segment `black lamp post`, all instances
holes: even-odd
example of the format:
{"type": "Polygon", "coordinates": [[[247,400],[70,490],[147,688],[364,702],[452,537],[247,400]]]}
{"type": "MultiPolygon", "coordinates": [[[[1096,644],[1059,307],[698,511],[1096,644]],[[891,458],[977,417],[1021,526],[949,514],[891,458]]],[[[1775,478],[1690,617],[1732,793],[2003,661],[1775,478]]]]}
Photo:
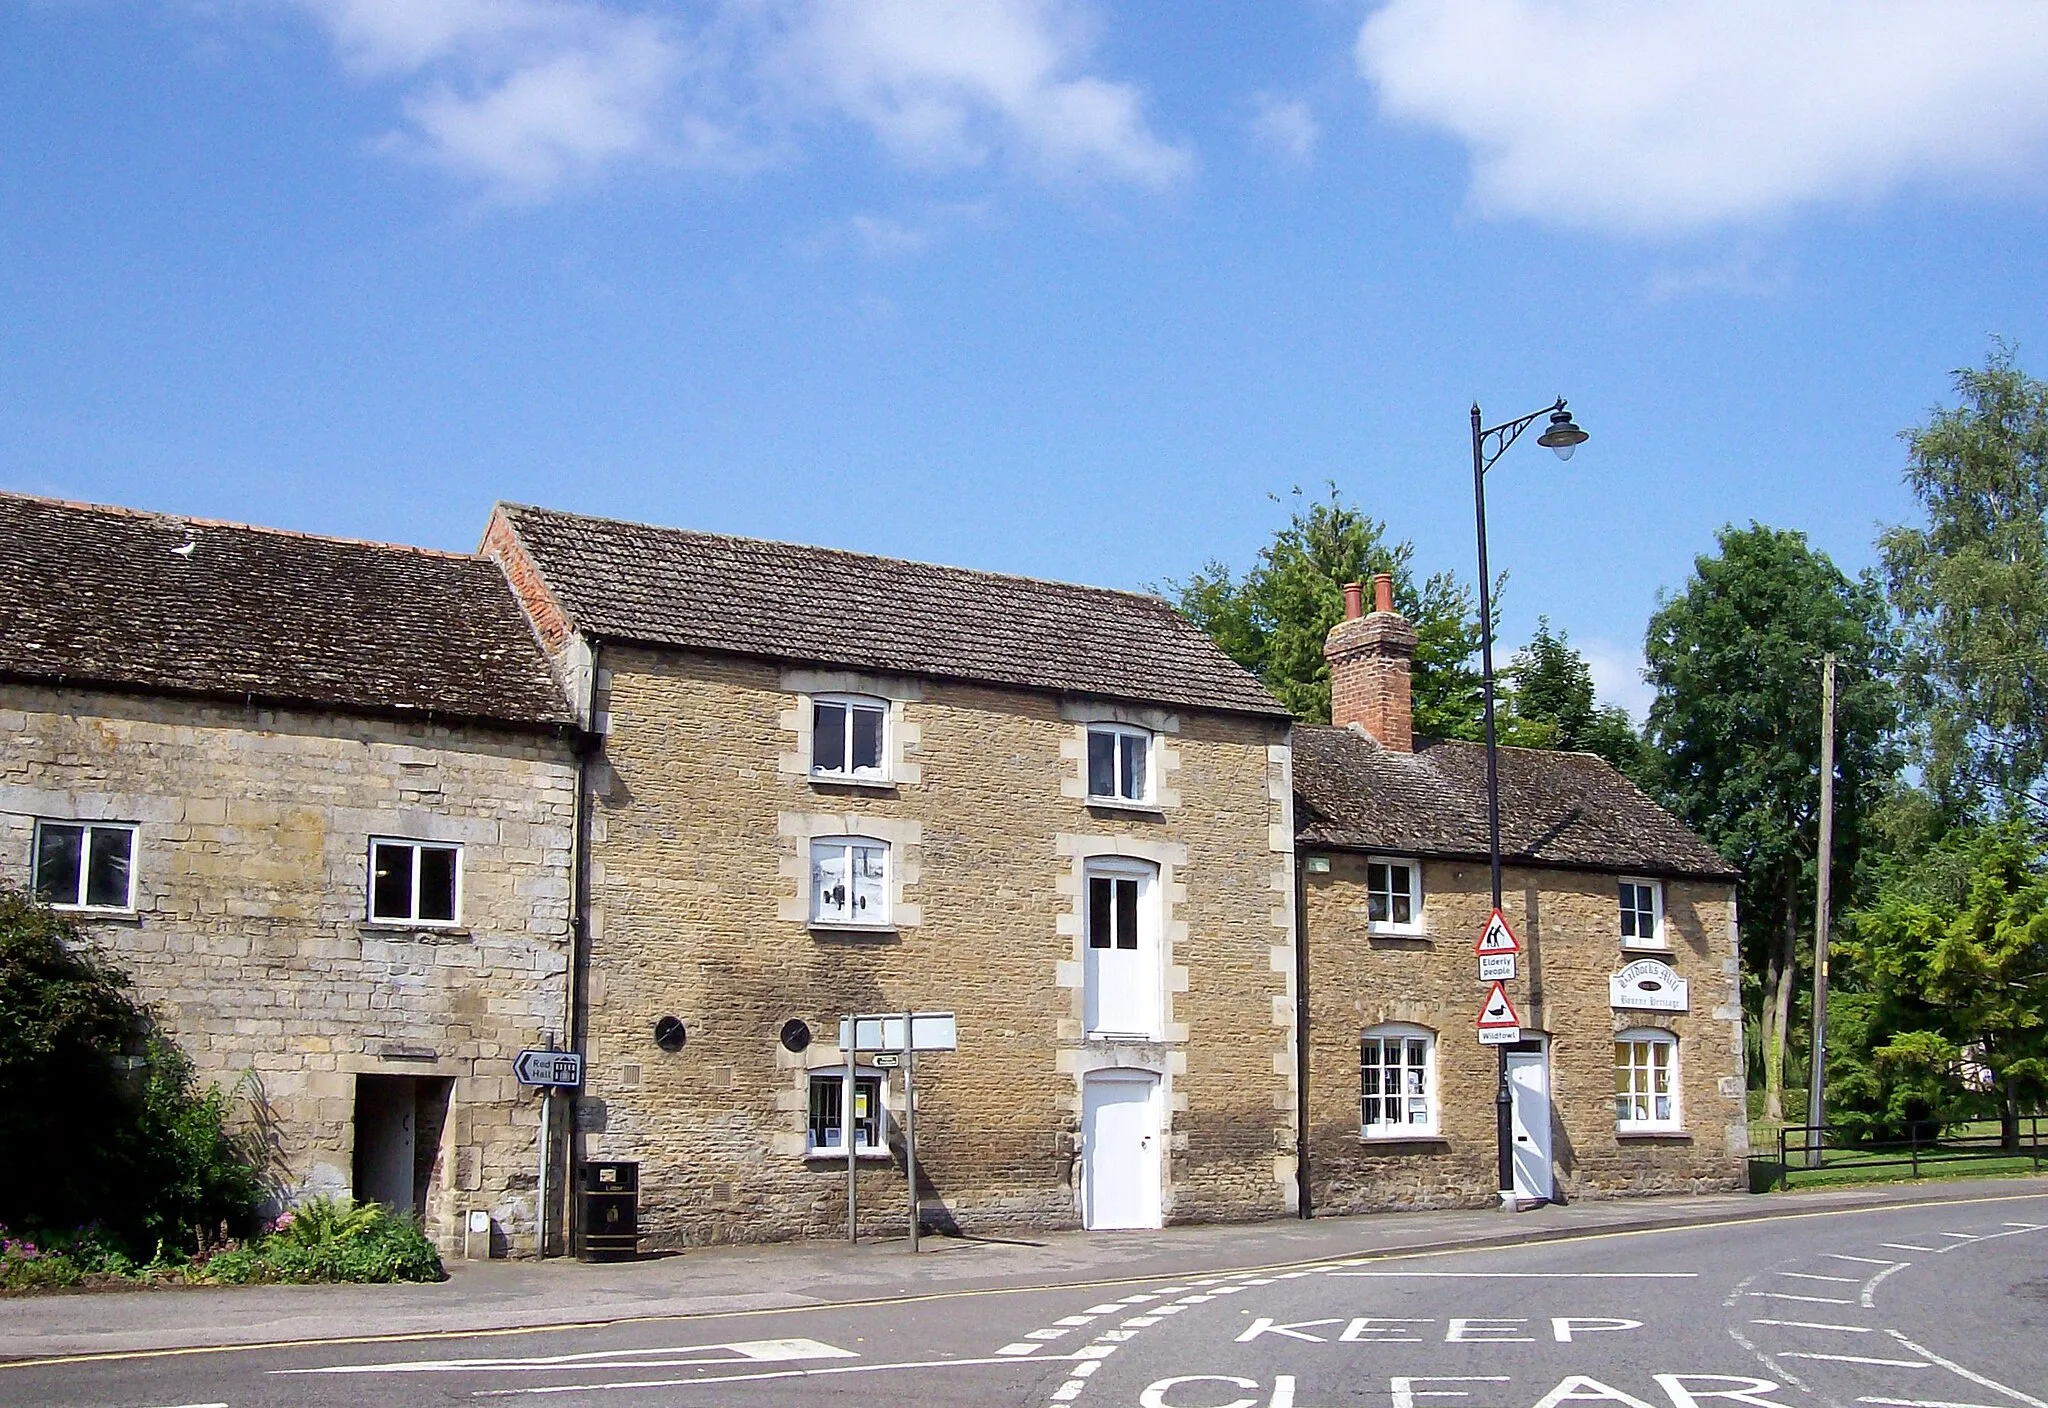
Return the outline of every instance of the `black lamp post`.
{"type": "MultiPolygon", "coordinates": [[[[1485,473],[1534,421],[1548,414],[1549,425],[1538,441],[1566,461],[1589,437],[1572,419],[1562,397],[1551,406],[1487,429],[1476,401],[1471,409],[1471,421],[1479,579],[1479,605],[1482,627],[1482,661],[1491,894],[1494,909],[1502,905],[1502,874],[1491,607],[1484,486],[1485,473]]],[[[1511,1104],[1506,1046],[1498,1047],[1496,1117],[1498,1186],[1504,1207],[1512,1203],[1513,1186],[1511,1104]]]]}

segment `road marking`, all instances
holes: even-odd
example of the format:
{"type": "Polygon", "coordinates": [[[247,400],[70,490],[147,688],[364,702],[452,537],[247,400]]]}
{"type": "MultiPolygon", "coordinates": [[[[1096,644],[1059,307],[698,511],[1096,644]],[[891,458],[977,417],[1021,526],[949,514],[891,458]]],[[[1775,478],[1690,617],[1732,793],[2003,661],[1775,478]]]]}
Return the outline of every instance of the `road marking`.
{"type": "Polygon", "coordinates": [[[1752,1324],[1782,1327],[1801,1328],[1863,1334],[1873,1332],[1870,1327],[1844,1325],[1821,1322],[1812,1322],[1770,1319],[1754,1319],[1752,1324]]]}
{"type": "Polygon", "coordinates": [[[1887,1333],[1909,1350],[1926,1358],[1955,1374],[1982,1387],[1990,1388],[2032,1408],[2048,1408],[2048,1402],[1978,1374],[1912,1341],[1896,1330],[1887,1329],[1887,1333]]]}
{"type": "Polygon", "coordinates": [[[1863,1404],[1886,1405],[1890,1408],[1994,1408],[1993,1405],[1968,1404],[1935,1400],[1905,1400],[1882,1397],[1859,1397],[1856,1401],[1863,1404]]]}
{"type": "Polygon", "coordinates": [[[699,1365],[715,1366],[746,1362],[775,1362],[858,1357],[851,1352],[810,1339],[796,1338],[643,1349],[621,1349],[524,1358],[480,1358],[402,1361],[268,1370],[271,1376],[428,1373],[510,1373],[605,1369],[629,1369],[699,1365]]]}
{"type": "Polygon", "coordinates": [[[1778,1271],[1773,1274],[1789,1278],[1854,1285],[1859,1283],[1859,1278],[1834,1276],[1790,1271],[1778,1271]]]}
{"type": "Polygon", "coordinates": [[[1811,1389],[1797,1376],[1733,1327],[1725,1327],[1731,1338],[1748,1351],[1780,1378],[1802,1392],[1811,1393],[1811,1389]]]}
{"type": "Polygon", "coordinates": [[[1025,1338],[1042,1341],[1047,1341],[1062,1338],[1066,1333],[1065,1329],[1046,1328],[1028,1332],[1025,1338]]]}
{"type": "Polygon", "coordinates": [[[1884,1266],[1895,1265],[1895,1261],[1884,1259],[1878,1259],[1831,1253],[1825,1253],[1821,1255],[1832,1259],[1865,1264],[1884,1266]]]}
{"type": "Polygon", "coordinates": [[[1419,1279],[1576,1279],[1612,1280],[1657,1279],[1696,1279],[1700,1273],[1652,1272],[1453,1272],[1431,1271],[1334,1271],[1328,1274],[1335,1277],[1419,1279]]]}
{"type": "Polygon", "coordinates": [[[1945,1237],[1966,1241],[1978,1240],[1978,1234],[1959,1233],[1943,1231],[1937,1235],[1945,1237]]]}
{"type": "MultiPolygon", "coordinates": [[[[2038,1225],[2008,1223],[2003,1225],[2011,1230],[1971,1237],[1969,1241],[1982,1240],[1991,1240],[2048,1229],[2038,1225]]],[[[1945,1253],[1968,1243],[1959,1240],[1949,1246],[1937,1249],[1937,1254],[1945,1253]]],[[[1954,1237],[1962,1234],[1945,1233],[1941,1235],[1954,1237]]]]}
{"type": "Polygon", "coordinates": [[[806,1369],[785,1369],[745,1374],[651,1380],[639,1380],[563,1385],[537,1385],[474,1391],[471,1397],[533,1396],[748,1382],[895,1371],[994,1366],[1037,1367],[1037,1362],[1011,1358],[979,1358],[865,1364],[806,1369]]]}
{"type": "Polygon", "coordinates": [[[1834,1305],[1853,1305],[1857,1302],[1844,1299],[1765,1291],[1750,1291],[1743,1293],[1750,1297],[1775,1299],[1806,1303],[1814,1303],[1834,1305]]]}
{"type": "Polygon", "coordinates": [[[1933,1367],[1931,1362],[1919,1360],[1904,1360],[1876,1357],[1831,1354],[1815,1352],[1779,1351],[1781,1357],[1831,1362],[1851,1363],[1871,1366],[1922,1369],[1933,1367]]]}
{"type": "Polygon", "coordinates": [[[1878,1273],[1866,1282],[1861,1292],[1860,1303],[1864,1308],[1874,1308],[1874,1299],[1877,1288],[1886,1278],[1910,1266],[1912,1263],[1899,1263],[1878,1273]]]}
{"type": "Polygon", "coordinates": [[[995,1352],[999,1355],[1010,1356],[1018,1356],[1032,1354],[1044,1347],[1042,1343],[1036,1342],[1016,1342],[1001,1347],[995,1352]]]}
{"type": "Polygon", "coordinates": [[[2038,1224],[2028,1224],[2008,1221],[2000,1225],[2025,1231],[2048,1230],[2048,1225],[2038,1224]]]}
{"type": "Polygon", "coordinates": [[[1933,1248],[1910,1244],[1885,1242],[1879,1244],[1890,1249],[1915,1251],[1925,1253],[1933,1251],[1933,1248]]]}
{"type": "Polygon", "coordinates": [[[1118,1302],[1106,1302],[1088,1308],[1084,1313],[1093,1316],[1116,1313],[1122,1308],[1122,1304],[1118,1302]]]}

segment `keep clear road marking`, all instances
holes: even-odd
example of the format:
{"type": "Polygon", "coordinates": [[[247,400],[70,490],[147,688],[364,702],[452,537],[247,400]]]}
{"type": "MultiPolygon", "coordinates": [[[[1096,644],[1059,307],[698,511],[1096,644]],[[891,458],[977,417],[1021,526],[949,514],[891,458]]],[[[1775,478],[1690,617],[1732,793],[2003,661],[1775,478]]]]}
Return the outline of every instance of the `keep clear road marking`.
{"type": "Polygon", "coordinates": [[[793,1338],[651,1349],[598,1351],[552,1356],[401,1361],[372,1364],[341,1365],[268,1371],[273,1375],[520,1372],[725,1365],[858,1357],[854,1353],[809,1339],[793,1338]]]}

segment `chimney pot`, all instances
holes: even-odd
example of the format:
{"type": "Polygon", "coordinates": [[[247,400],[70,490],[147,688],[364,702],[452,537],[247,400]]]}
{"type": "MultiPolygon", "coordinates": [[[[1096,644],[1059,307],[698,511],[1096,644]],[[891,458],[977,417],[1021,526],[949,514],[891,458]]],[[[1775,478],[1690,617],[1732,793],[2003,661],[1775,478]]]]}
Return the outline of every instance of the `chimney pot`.
{"type": "Polygon", "coordinates": [[[1359,619],[1363,614],[1363,583],[1355,581],[1343,584],[1344,608],[1344,620],[1359,619]]]}
{"type": "Polygon", "coordinates": [[[1388,613],[1393,611],[1392,588],[1393,577],[1387,573],[1378,573],[1374,578],[1375,612],[1388,613]]]}
{"type": "Polygon", "coordinates": [[[1345,583],[1346,617],[1330,629],[1323,651],[1330,668],[1332,724],[1361,727],[1389,751],[1412,752],[1412,715],[1411,662],[1418,641],[1413,626],[1393,610],[1391,575],[1376,574],[1373,583],[1376,610],[1363,615],[1363,583],[1345,583]]]}

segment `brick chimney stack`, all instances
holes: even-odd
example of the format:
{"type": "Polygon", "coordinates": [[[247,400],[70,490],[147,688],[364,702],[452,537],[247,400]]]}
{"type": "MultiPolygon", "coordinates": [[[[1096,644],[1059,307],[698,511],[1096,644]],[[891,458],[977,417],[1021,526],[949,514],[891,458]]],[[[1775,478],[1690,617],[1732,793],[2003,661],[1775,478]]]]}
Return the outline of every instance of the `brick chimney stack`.
{"type": "Polygon", "coordinates": [[[1339,727],[1358,725],[1390,751],[1413,752],[1411,662],[1418,638],[1412,625],[1392,609],[1392,576],[1382,573],[1373,578],[1374,612],[1363,615],[1363,584],[1356,582],[1344,585],[1346,617],[1330,630],[1323,652],[1330,665],[1332,722],[1339,727]]]}

